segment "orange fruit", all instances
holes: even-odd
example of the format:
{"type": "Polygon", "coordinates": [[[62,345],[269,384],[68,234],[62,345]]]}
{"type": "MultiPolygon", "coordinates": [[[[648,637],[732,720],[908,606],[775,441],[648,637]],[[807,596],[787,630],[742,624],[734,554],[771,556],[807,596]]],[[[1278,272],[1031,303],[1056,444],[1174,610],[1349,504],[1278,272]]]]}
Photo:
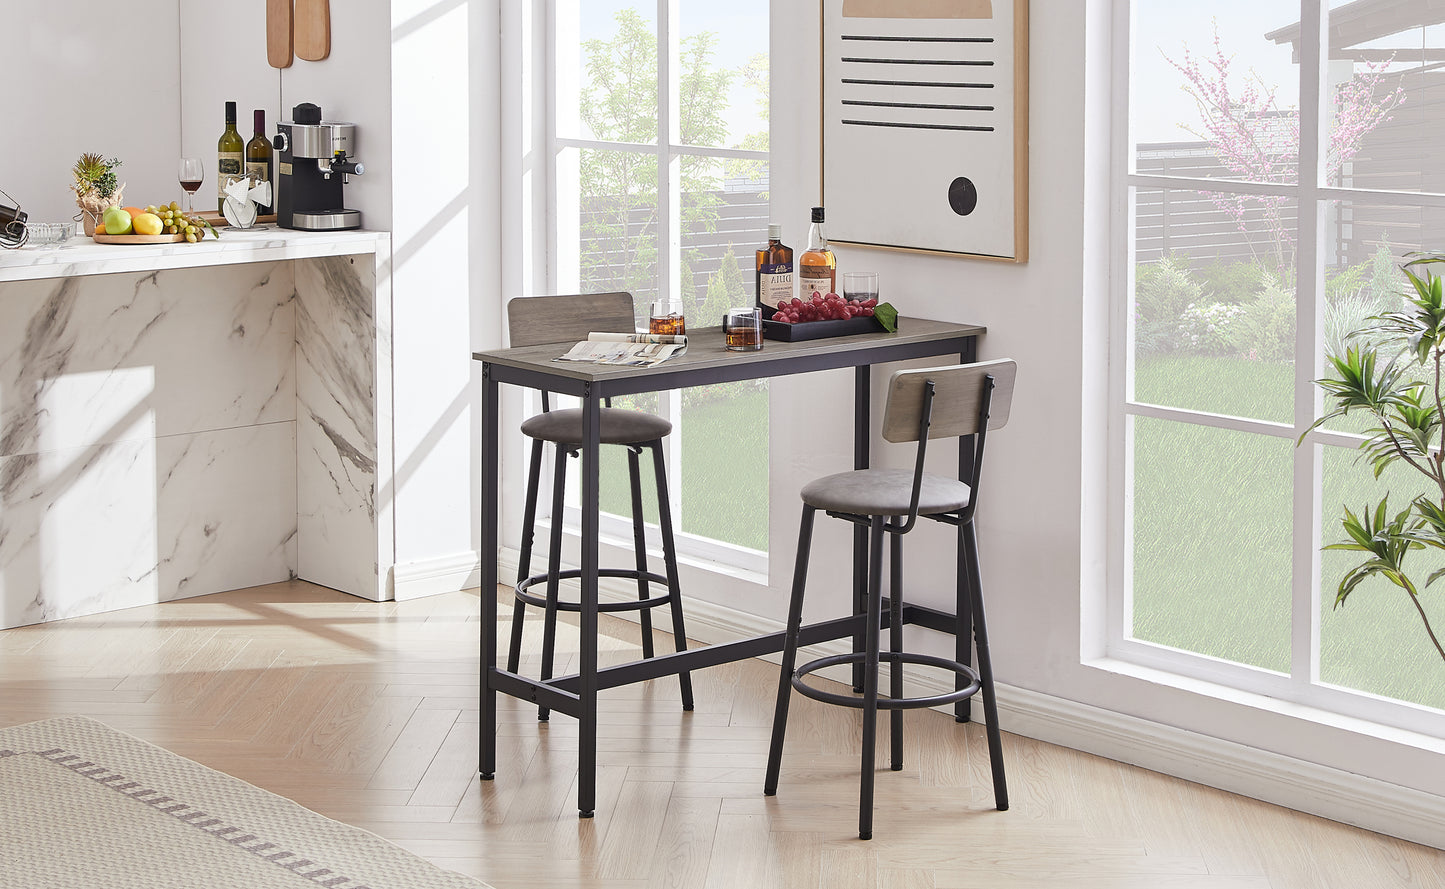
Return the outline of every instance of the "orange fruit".
{"type": "Polygon", "coordinates": [[[129,213],[133,220],[139,215],[145,212],[143,208],[128,206],[122,208],[128,213],[129,213]]]}

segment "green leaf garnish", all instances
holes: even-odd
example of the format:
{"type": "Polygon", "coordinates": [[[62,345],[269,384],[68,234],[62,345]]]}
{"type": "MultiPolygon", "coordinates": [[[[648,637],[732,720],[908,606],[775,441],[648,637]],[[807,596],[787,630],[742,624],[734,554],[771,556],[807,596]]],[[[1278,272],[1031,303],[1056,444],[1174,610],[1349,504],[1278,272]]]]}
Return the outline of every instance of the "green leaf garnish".
{"type": "Polygon", "coordinates": [[[874,317],[887,332],[897,332],[897,327],[898,311],[890,303],[884,302],[878,304],[874,309],[874,317]]]}

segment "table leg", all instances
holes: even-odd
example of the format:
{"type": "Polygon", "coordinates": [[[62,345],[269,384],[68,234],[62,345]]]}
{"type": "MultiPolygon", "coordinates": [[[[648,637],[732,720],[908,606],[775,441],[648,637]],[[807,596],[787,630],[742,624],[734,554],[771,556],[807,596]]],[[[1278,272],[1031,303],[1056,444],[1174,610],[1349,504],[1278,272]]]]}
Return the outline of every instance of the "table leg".
{"type": "Polygon", "coordinates": [[[497,693],[490,680],[495,667],[497,647],[497,572],[499,488],[498,383],[493,379],[490,364],[482,363],[482,412],[480,477],[480,528],[479,565],[481,606],[480,681],[480,722],[479,773],[481,780],[493,780],[496,766],[496,715],[497,693]]]}
{"type": "MultiPolygon", "coordinates": [[[[863,365],[855,368],[854,441],[854,470],[866,469],[869,465],[871,387],[871,365],[863,365]]],[[[853,532],[853,614],[860,614],[866,611],[869,532],[865,526],[855,525],[853,532]]],[[[853,692],[863,693],[865,666],[860,662],[853,665],[853,692]]],[[[853,651],[863,651],[867,639],[861,632],[853,638],[853,651]]]]}
{"type": "MultiPolygon", "coordinates": [[[[970,666],[973,662],[973,615],[964,549],[961,537],[956,555],[955,660],[959,663],[970,666]]],[[[971,479],[974,462],[974,436],[964,436],[958,440],[958,479],[966,481],[971,479]]],[[[954,704],[956,722],[971,722],[972,698],[966,698],[954,704]]],[[[960,363],[971,363],[976,360],[976,344],[971,337],[960,353],[960,363]]],[[[955,676],[955,689],[961,689],[964,685],[963,676],[955,676]]]]}
{"type": "Polygon", "coordinates": [[[600,468],[600,420],[599,401],[591,385],[585,388],[582,398],[583,421],[581,523],[581,600],[579,686],[580,710],[579,714],[578,803],[579,817],[590,818],[594,815],[595,803],[597,717],[597,671],[600,468]]]}

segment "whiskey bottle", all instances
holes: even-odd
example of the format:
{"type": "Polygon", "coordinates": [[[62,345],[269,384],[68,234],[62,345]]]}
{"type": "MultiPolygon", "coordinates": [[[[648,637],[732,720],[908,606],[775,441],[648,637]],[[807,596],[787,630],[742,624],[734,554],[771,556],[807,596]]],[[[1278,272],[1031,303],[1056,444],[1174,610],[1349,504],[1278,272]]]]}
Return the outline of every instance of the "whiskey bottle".
{"type": "Polygon", "coordinates": [[[768,227],[769,242],[767,246],[756,251],[756,300],[759,305],[775,308],[793,297],[794,256],[793,249],[781,243],[781,225],[771,223],[768,227]]]}
{"type": "Polygon", "coordinates": [[[814,292],[823,295],[836,292],[836,262],[834,254],[829,248],[823,229],[824,217],[824,207],[813,207],[807,249],[799,258],[799,274],[801,281],[801,296],[806,302],[814,292]]]}

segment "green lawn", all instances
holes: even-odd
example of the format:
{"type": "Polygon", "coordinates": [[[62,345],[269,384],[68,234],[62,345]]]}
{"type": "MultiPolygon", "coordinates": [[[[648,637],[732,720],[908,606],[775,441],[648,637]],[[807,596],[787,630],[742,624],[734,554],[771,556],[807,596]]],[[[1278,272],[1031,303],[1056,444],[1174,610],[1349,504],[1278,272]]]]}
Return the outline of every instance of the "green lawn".
{"type": "MultiPolygon", "coordinates": [[[[682,438],[682,518],[675,526],[685,532],[765,551],[768,545],[768,395],[766,389],[755,388],[725,395],[684,408],[682,438]]],[[[626,455],[622,448],[604,447],[600,488],[602,510],[623,516],[631,516],[626,455]]],[[[651,457],[645,454],[642,466],[644,516],[649,523],[658,520],[651,457]]]]}
{"type": "MultiPolygon", "coordinates": [[[[1135,637],[1286,673],[1289,669],[1293,441],[1138,417],[1134,423],[1134,470],[1133,630],[1135,637]]],[[[1338,580],[1356,561],[1351,553],[1323,553],[1321,580],[1321,678],[1325,681],[1445,709],[1445,666],[1433,649],[1405,593],[1381,580],[1361,585],[1342,609],[1332,608],[1338,580]]],[[[1136,372],[1136,396],[1143,401],[1266,419],[1289,419],[1293,368],[1288,365],[1204,357],[1167,357],[1141,360],[1136,372]]],[[[1323,541],[1338,541],[1340,506],[1347,503],[1356,510],[1388,493],[1397,509],[1423,488],[1406,471],[1390,471],[1377,482],[1353,451],[1327,447],[1323,467],[1323,541]]],[[[1421,599],[1438,631],[1445,630],[1445,588],[1430,589],[1421,599]]],[[[1421,579],[1439,566],[1430,553],[1415,553],[1421,579]]]]}

